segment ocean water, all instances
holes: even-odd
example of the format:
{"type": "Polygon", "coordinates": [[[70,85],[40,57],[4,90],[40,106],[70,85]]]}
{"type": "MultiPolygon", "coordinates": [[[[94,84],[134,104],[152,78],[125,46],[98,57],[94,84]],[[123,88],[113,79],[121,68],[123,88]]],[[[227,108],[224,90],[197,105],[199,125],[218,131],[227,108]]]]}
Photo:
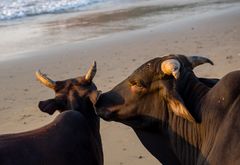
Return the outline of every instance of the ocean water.
{"type": "Polygon", "coordinates": [[[8,60],[19,56],[19,54],[26,52],[36,51],[40,49],[46,49],[52,46],[82,41],[121,31],[138,29],[157,24],[176,20],[185,17],[215,10],[219,10],[240,4],[238,0],[155,0],[0,0],[0,32],[1,36],[0,45],[0,61],[8,60]]]}
{"type": "Polygon", "coordinates": [[[106,2],[108,0],[1,0],[0,3],[0,20],[7,20],[26,17],[30,16],[34,16],[44,14],[53,14],[83,10],[87,10],[87,8],[95,4],[102,3],[106,2]]]}

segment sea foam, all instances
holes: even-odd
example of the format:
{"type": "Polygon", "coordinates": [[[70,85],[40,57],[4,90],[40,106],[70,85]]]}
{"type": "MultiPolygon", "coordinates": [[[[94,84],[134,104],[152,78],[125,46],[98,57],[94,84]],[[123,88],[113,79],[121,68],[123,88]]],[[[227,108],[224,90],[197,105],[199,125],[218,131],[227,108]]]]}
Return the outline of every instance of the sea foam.
{"type": "Polygon", "coordinates": [[[76,10],[83,10],[91,5],[103,2],[108,0],[1,0],[0,3],[0,20],[8,20],[18,18],[43,14],[52,14],[57,13],[68,12],[76,10]]]}

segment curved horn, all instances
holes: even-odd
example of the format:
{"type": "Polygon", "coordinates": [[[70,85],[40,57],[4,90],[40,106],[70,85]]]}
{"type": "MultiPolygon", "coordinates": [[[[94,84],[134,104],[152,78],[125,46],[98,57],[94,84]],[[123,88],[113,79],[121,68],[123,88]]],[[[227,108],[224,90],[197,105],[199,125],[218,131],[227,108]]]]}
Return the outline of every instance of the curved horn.
{"type": "Polygon", "coordinates": [[[85,80],[89,81],[93,81],[91,80],[93,79],[95,75],[97,70],[96,62],[95,60],[89,69],[86,75],[85,76],[85,80]]]}
{"type": "Polygon", "coordinates": [[[204,57],[198,56],[191,56],[187,57],[187,58],[190,63],[191,63],[192,67],[193,68],[194,68],[200,65],[206,63],[210,63],[208,64],[214,65],[214,63],[209,59],[204,57]]]}
{"type": "Polygon", "coordinates": [[[163,62],[162,62],[161,66],[161,70],[162,70],[164,74],[171,75],[173,75],[175,79],[178,79],[180,75],[180,71],[179,73],[180,67],[180,62],[175,59],[171,59],[167,60],[163,62]]]}
{"type": "Polygon", "coordinates": [[[54,81],[47,77],[47,75],[40,72],[42,71],[38,70],[35,74],[37,79],[44,85],[52,89],[55,89],[56,85],[55,81],[54,81]]]}

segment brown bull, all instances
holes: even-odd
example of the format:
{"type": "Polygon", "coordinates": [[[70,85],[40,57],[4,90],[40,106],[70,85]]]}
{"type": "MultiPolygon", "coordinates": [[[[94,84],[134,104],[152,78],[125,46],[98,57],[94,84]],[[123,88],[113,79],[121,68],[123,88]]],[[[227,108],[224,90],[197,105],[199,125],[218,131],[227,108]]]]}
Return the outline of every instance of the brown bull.
{"type": "Polygon", "coordinates": [[[236,165],[240,164],[240,119],[239,113],[240,109],[240,71],[231,72],[219,80],[214,80],[200,79],[196,77],[192,70],[195,67],[204,63],[212,63],[209,59],[197,56],[189,57],[181,55],[170,55],[164,57],[151,60],[141,66],[131,75],[111,90],[101,95],[96,105],[98,113],[104,120],[121,122],[130,126],[135,130],[140,130],[158,135],[153,141],[149,142],[153,147],[156,142],[156,146],[153,150],[163,164],[200,165],[236,165]]]}
{"type": "Polygon", "coordinates": [[[86,75],[78,78],[61,81],[53,81],[39,71],[35,73],[37,77],[45,86],[52,88],[57,93],[55,98],[40,102],[39,106],[41,110],[50,114],[57,110],[61,112],[53,122],[41,128],[26,132],[14,134],[0,135],[0,164],[3,165],[103,165],[103,156],[101,140],[99,129],[99,117],[96,116],[92,103],[96,102],[98,95],[97,89],[92,80],[96,72],[96,65],[95,62],[86,75]]]}

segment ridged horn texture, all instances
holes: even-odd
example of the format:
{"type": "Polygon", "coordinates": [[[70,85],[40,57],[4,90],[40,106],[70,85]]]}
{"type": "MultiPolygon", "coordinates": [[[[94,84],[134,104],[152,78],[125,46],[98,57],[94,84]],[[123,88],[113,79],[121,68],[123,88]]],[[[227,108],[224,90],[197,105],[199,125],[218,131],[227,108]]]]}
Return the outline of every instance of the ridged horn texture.
{"type": "Polygon", "coordinates": [[[208,64],[214,65],[214,63],[209,59],[205,57],[199,56],[190,56],[186,58],[189,60],[188,61],[192,64],[192,68],[194,68],[205,63],[210,63],[208,64]]]}
{"type": "Polygon", "coordinates": [[[44,85],[52,89],[55,89],[56,85],[55,81],[54,81],[47,77],[47,75],[40,72],[42,71],[38,70],[35,74],[37,79],[44,85]]]}
{"type": "Polygon", "coordinates": [[[161,68],[162,72],[167,75],[173,75],[175,79],[178,79],[180,75],[180,62],[174,59],[170,59],[168,60],[167,60],[163,62],[162,61],[161,68]]]}
{"type": "Polygon", "coordinates": [[[85,76],[85,80],[90,81],[88,82],[92,81],[92,80],[94,77],[97,71],[97,67],[96,62],[95,60],[89,69],[86,75],[85,76]]]}

